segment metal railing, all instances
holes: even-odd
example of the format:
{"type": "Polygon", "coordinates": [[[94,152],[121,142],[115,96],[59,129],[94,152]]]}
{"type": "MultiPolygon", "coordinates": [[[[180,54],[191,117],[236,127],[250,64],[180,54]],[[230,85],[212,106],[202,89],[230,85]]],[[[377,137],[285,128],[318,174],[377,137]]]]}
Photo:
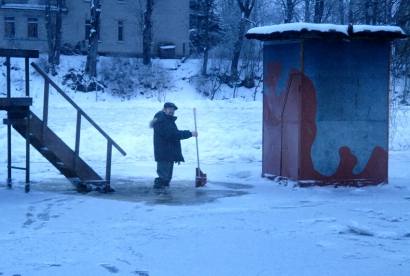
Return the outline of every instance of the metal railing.
{"type": "Polygon", "coordinates": [[[74,151],[75,155],[74,164],[74,169],[79,156],[80,143],[81,131],[81,121],[83,116],[107,141],[106,169],[105,184],[105,189],[110,190],[111,169],[112,151],[113,145],[124,157],[127,153],[96,123],[63,91],[36,63],[32,62],[31,64],[34,69],[44,78],[44,94],[43,117],[43,132],[44,134],[47,127],[48,119],[48,113],[49,97],[50,85],[66,100],[76,109],[77,113],[75,143],[75,147],[74,151]]]}

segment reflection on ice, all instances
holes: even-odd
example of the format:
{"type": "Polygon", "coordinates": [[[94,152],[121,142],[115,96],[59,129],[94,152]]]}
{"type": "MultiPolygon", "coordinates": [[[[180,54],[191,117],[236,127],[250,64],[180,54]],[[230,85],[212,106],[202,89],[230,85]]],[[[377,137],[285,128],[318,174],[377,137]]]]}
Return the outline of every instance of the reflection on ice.
{"type": "MultiPolygon", "coordinates": [[[[196,189],[193,181],[180,181],[176,180],[172,182],[170,188],[161,190],[156,190],[152,188],[153,184],[150,179],[113,179],[112,186],[116,192],[107,194],[96,191],[90,191],[84,195],[105,199],[118,200],[136,202],[143,202],[147,204],[180,205],[196,205],[210,202],[227,197],[233,197],[245,195],[252,186],[243,184],[215,182],[209,182],[206,187],[196,189]]],[[[46,181],[31,184],[32,192],[39,191],[52,192],[64,194],[77,194],[75,187],[69,182],[62,179],[57,180],[51,179],[46,181]]]]}

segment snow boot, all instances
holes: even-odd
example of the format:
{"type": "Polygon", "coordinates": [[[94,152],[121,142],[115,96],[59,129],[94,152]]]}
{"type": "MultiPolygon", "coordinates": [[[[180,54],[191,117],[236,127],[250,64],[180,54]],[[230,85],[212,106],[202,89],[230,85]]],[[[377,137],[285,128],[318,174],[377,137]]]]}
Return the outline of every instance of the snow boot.
{"type": "Polygon", "coordinates": [[[166,181],[163,181],[163,184],[164,188],[169,188],[170,186],[170,180],[166,181]]]}
{"type": "Polygon", "coordinates": [[[153,188],[156,189],[162,189],[166,186],[165,185],[164,181],[161,178],[157,177],[159,178],[155,178],[154,183],[154,184],[153,188]]]}

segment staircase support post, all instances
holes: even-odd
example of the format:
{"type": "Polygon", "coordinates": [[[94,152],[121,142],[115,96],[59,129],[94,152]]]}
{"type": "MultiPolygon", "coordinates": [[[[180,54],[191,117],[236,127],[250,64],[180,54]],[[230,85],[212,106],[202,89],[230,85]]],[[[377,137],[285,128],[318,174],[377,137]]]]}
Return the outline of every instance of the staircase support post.
{"type": "MultiPolygon", "coordinates": [[[[11,131],[10,116],[8,111],[7,113],[7,117],[8,121],[7,128],[7,185],[10,189],[12,186],[12,182],[11,177],[12,179],[11,156],[11,131]]],[[[6,80],[7,94],[7,98],[11,98],[11,61],[10,57],[6,57],[6,80]]]]}
{"type": "Polygon", "coordinates": [[[79,158],[80,141],[81,123],[81,115],[80,111],[77,111],[77,115],[76,132],[75,149],[74,164],[74,168],[76,168],[78,158],[79,158]]]}
{"type": "Polygon", "coordinates": [[[28,106],[26,116],[26,158],[25,185],[25,192],[29,192],[30,190],[30,137],[31,133],[30,128],[30,109],[28,106]]]}
{"type": "Polygon", "coordinates": [[[29,63],[29,59],[27,56],[25,59],[25,93],[26,97],[29,97],[30,93],[29,80],[29,67],[30,69],[29,63]]]}
{"type": "Polygon", "coordinates": [[[11,96],[11,61],[10,57],[6,57],[6,74],[7,92],[7,98],[10,98],[11,96]]]}
{"type": "Polygon", "coordinates": [[[106,179],[105,190],[106,192],[110,192],[111,190],[110,184],[111,172],[111,167],[112,149],[112,143],[113,142],[109,141],[107,143],[107,152],[106,169],[106,179]]]}
{"type": "Polygon", "coordinates": [[[48,113],[49,95],[49,87],[50,85],[48,80],[46,79],[45,78],[44,87],[44,94],[43,113],[43,122],[42,137],[43,141],[45,138],[45,134],[48,122],[48,113]]]}
{"type": "Polygon", "coordinates": [[[8,119],[7,128],[7,187],[10,188],[12,187],[12,173],[11,154],[11,130],[10,117],[8,112],[7,115],[8,119]]]}

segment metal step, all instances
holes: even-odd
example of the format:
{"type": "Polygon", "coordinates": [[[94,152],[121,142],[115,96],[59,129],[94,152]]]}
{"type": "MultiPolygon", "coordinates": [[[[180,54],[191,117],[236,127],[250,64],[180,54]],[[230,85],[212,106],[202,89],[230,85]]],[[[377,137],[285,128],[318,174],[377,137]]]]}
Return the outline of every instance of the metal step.
{"type": "MultiPolygon", "coordinates": [[[[30,144],[33,146],[62,174],[68,178],[78,178],[82,184],[86,182],[93,185],[103,185],[103,179],[85,162],[80,157],[76,157],[75,152],[69,147],[49,128],[43,128],[43,123],[35,114],[31,112],[30,117],[30,144]]],[[[12,124],[13,128],[17,130],[23,137],[26,137],[27,124],[12,124]]]]}

